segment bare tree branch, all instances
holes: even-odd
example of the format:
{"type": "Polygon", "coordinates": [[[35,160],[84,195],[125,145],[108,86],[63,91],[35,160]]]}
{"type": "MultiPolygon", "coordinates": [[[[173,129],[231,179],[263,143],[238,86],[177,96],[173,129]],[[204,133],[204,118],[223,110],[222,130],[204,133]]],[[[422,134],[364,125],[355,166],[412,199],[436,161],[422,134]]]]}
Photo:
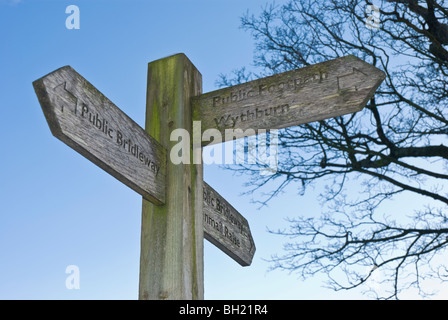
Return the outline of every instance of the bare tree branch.
{"type": "MultiPolygon", "coordinates": [[[[425,296],[424,279],[433,276],[444,282],[448,279],[448,267],[444,265],[436,267],[430,263],[446,249],[448,240],[448,195],[446,190],[448,159],[448,50],[448,3],[444,0],[383,0],[379,6],[380,22],[378,30],[369,30],[366,26],[366,8],[372,4],[364,0],[292,0],[285,6],[269,5],[259,17],[247,14],[241,20],[243,28],[251,33],[256,43],[255,63],[261,70],[259,75],[250,74],[253,78],[298,68],[349,54],[353,54],[385,71],[386,79],[364,110],[355,114],[280,130],[279,170],[272,176],[259,176],[259,166],[244,164],[231,169],[250,176],[249,193],[268,189],[264,199],[256,201],[264,206],[290,184],[297,182],[302,195],[311,184],[326,183],[326,192],[320,196],[327,211],[319,220],[300,217],[290,220],[291,231],[280,230],[273,233],[292,238],[284,247],[285,254],[272,259],[274,268],[297,272],[305,278],[321,271],[328,275],[330,286],[336,290],[345,290],[368,285],[372,278],[382,273],[381,290],[373,290],[377,298],[397,299],[402,291],[415,287],[425,296]],[[415,212],[401,212],[400,223],[377,214],[385,203],[405,196],[415,199],[415,212]],[[346,193],[345,184],[358,182],[360,193],[346,193]],[[411,215],[410,223],[403,222],[411,215]]],[[[245,69],[229,78],[223,75],[219,84],[226,85],[238,83],[247,78],[245,69]]]]}

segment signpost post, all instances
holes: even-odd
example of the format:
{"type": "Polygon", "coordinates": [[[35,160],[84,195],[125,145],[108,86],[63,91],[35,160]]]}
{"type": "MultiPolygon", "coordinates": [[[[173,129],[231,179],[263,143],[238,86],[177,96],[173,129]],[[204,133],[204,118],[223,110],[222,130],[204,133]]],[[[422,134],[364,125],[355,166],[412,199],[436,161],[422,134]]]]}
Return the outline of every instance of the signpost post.
{"type": "MultiPolygon", "coordinates": [[[[203,179],[202,164],[175,164],[168,159],[167,164],[166,191],[166,205],[158,206],[143,199],[142,218],[139,299],[203,299],[203,250],[202,187],[203,179]]],[[[201,93],[202,87],[202,76],[185,55],[179,54],[149,63],[148,68],[146,123],[146,132],[160,142],[169,151],[178,141],[170,141],[171,131],[181,127],[191,133],[193,123],[192,122],[190,98],[201,93]]],[[[194,150],[191,143],[189,147],[190,157],[202,148],[194,150]]]]}
{"type": "Polygon", "coordinates": [[[187,150],[189,161],[176,164],[169,159],[170,151],[177,142],[170,139],[173,130],[181,128],[192,134],[202,136],[202,132],[194,132],[193,121],[201,121],[201,130],[216,129],[223,135],[222,141],[234,139],[235,134],[225,134],[236,129],[246,132],[242,136],[254,134],[260,129],[278,129],[356,112],[362,109],[385,78],[382,71],[353,56],[348,56],[207,93],[202,95],[202,76],[184,54],[178,54],[149,63],[146,118],[146,131],[141,128],[92,85],[69,66],[61,68],[33,82],[34,88],[53,135],[143,196],[142,215],[139,299],[204,299],[203,268],[203,238],[207,239],[244,267],[251,264],[255,251],[255,245],[246,219],[230,204],[203,180],[203,166],[194,159],[202,159],[202,143],[190,143],[187,150]]]}

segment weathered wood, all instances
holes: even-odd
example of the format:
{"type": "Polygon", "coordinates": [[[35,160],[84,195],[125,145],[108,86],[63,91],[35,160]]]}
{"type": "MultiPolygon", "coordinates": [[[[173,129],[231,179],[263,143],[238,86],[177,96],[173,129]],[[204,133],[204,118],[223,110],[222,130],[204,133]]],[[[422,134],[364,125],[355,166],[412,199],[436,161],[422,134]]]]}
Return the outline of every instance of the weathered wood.
{"type": "MultiPolygon", "coordinates": [[[[203,299],[203,234],[202,211],[202,184],[203,180],[202,165],[198,164],[175,164],[168,159],[167,164],[166,202],[165,206],[156,206],[143,199],[139,295],[139,299],[203,299]]],[[[184,54],[180,54],[152,62],[148,66],[148,77],[146,123],[146,131],[163,145],[169,151],[179,141],[170,141],[171,132],[175,129],[182,128],[192,133],[192,120],[190,98],[201,93],[202,87],[202,76],[184,54]]],[[[201,152],[201,148],[194,150],[191,144],[190,149],[190,157],[196,151],[201,152]]]]}
{"type": "Polygon", "coordinates": [[[299,69],[282,73],[234,86],[203,94],[193,99],[194,119],[202,121],[202,131],[213,128],[220,130],[224,141],[233,139],[231,135],[225,135],[225,129],[241,129],[246,136],[255,134],[257,129],[278,129],[303,124],[356,112],[363,108],[385,78],[384,72],[354,56],[351,55],[316,64],[299,69]]]}
{"type": "Polygon", "coordinates": [[[256,248],[250,230],[249,225],[246,219],[218,193],[204,181],[203,190],[203,209],[204,237],[241,265],[248,266],[251,264],[256,248]]]}
{"type": "Polygon", "coordinates": [[[56,137],[97,165],[153,203],[160,205],[165,202],[166,152],[164,148],[90,83],[69,66],[65,66],[33,82],[35,90],[52,133],[56,137]]]}
{"type": "Polygon", "coordinates": [[[353,56],[348,56],[201,95],[202,89],[202,76],[185,55],[179,54],[149,63],[147,97],[146,132],[71,67],[63,67],[32,83],[35,89],[52,134],[143,196],[139,292],[139,299],[203,299],[203,241],[204,237],[243,266],[251,265],[256,250],[247,220],[203,180],[202,164],[196,164],[201,157],[202,147],[194,145],[203,132],[193,132],[193,119],[202,121],[201,130],[218,129],[223,135],[223,141],[254,134],[259,129],[278,129],[360,111],[386,77],[382,71],[353,56]],[[176,164],[168,159],[167,151],[180,142],[170,140],[172,131],[181,128],[190,133],[189,164],[176,164]],[[227,135],[228,128],[233,134],[227,135]]]}

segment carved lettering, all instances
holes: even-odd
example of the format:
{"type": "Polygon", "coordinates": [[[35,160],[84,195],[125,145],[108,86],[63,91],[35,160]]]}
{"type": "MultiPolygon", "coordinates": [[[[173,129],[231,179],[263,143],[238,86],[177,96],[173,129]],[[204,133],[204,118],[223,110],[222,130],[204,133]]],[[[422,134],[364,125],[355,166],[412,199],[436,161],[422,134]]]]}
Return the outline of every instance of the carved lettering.
{"type": "Polygon", "coordinates": [[[244,228],[244,226],[242,222],[238,220],[238,218],[233,214],[231,209],[224,202],[220,200],[220,198],[204,188],[203,199],[204,202],[211,207],[218,213],[228,220],[230,223],[238,228],[241,234],[243,234],[244,228]]]}
{"type": "Polygon", "coordinates": [[[289,112],[290,108],[290,104],[284,104],[276,106],[262,109],[262,108],[249,109],[236,116],[232,115],[225,115],[219,118],[214,118],[215,123],[218,128],[226,128],[230,127],[235,128],[238,123],[257,120],[264,117],[277,116],[285,114],[289,112]]]}
{"type": "Polygon", "coordinates": [[[85,120],[86,120],[95,128],[101,132],[106,136],[111,139],[115,140],[116,144],[130,154],[140,161],[143,165],[148,167],[157,177],[160,169],[160,165],[155,163],[151,158],[147,156],[142,147],[137,144],[131,139],[123,136],[122,132],[117,129],[112,128],[109,121],[97,112],[92,112],[87,104],[83,103],[82,105],[80,117],[85,120]]]}
{"type": "Polygon", "coordinates": [[[263,83],[248,89],[244,89],[236,91],[237,92],[233,91],[228,94],[224,96],[215,96],[212,98],[213,104],[212,102],[213,107],[220,107],[230,103],[240,102],[252,98],[259,96],[265,95],[269,95],[280,94],[284,92],[295,92],[300,90],[303,86],[305,84],[313,82],[321,82],[329,77],[326,72],[318,72],[309,76],[305,76],[298,78],[294,78],[286,80],[281,82],[275,83],[263,83]]]}

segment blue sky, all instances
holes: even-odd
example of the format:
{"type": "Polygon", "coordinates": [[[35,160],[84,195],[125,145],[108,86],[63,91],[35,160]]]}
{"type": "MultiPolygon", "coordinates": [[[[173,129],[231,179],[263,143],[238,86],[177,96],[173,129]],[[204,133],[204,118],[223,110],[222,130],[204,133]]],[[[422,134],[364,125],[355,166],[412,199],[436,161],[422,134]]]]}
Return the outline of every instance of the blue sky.
{"type": "MultiPolygon", "coordinates": [[[[175,53],[184,52],[203,75],[203,92],[216,90],[215,82],[220,73],[228,73],[243,66],[251,67],[255,46],[250,34],[240,29],[240,17],[247,11],[257,14],[267,0],[205,0],[131,1],[117,0],[73,1],[0,0],[0,120],[1,153],[0,162],[0,299],[137,299],[140,245],[141,197],[136,193],[52,136],[32,87],[33,81],[62,66],[70,65],[140,125],[144,126],[146,92],[147,63],[175,53]],[[68,265],[77,265],[80,271],[80,290],[68,290],[65,285],[67,275],[64,271],[68,265]],[[73,4],[80,8],[80,30],[68,30],[65,25],[67,6],[73,4]]],[[[275,229],[289,226],[283,219],[301,214],[316,215],[321,211],[317,197],[319,188],[299,198],[293,186],[261,210],[248,196],[241,196],[247,176],[236,177],[215,165],[205,165],[203,178],[246,217],[250,225],[257,249],[252,266],[242,267],[205,240],[205,299],[363,299],[358,291],[338,293],[324,289],[321,276],[305,281],[298,280],[296,275],[278,271],[267,271],[270,265],[266,260],[273,254],[280,252],[285,239],[268,233],[267,228],[275,229]]]]}

